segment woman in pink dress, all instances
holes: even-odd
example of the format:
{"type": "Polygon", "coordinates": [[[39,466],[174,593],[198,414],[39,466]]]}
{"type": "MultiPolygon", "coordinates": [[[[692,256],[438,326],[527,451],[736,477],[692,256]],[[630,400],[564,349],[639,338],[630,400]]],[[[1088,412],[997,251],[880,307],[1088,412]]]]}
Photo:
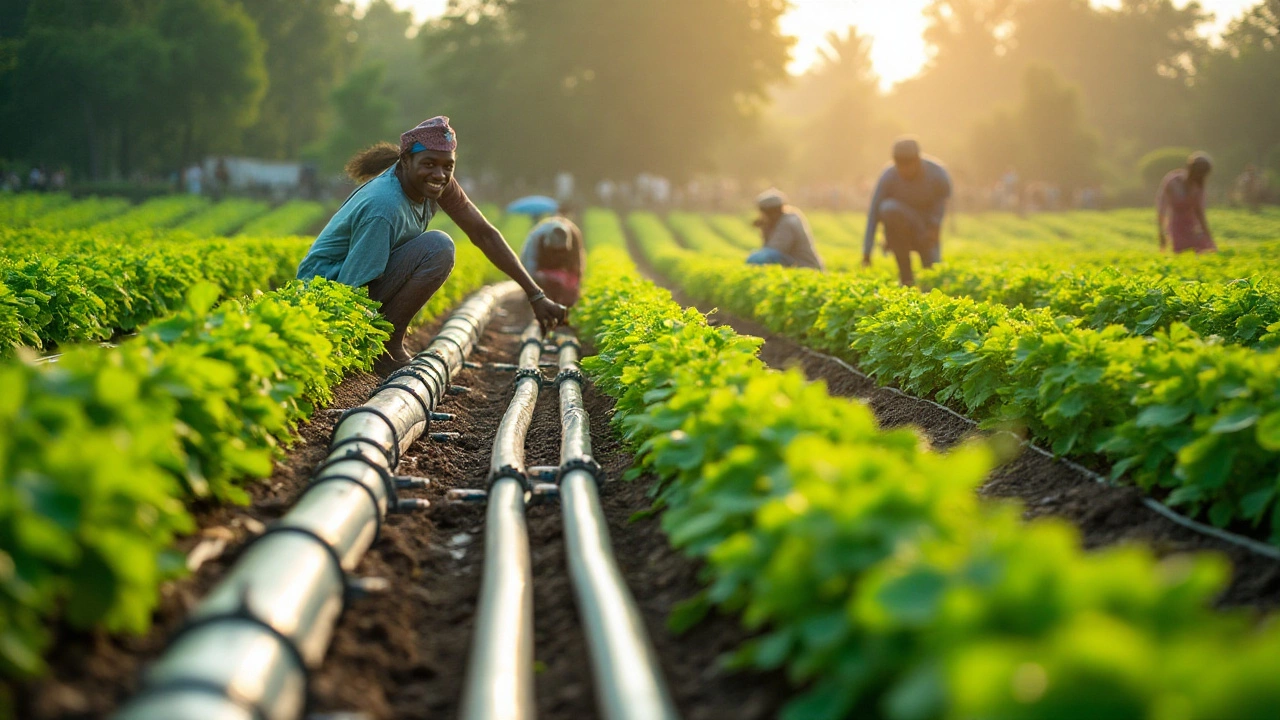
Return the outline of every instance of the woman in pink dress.
{"type": "Polygon", "coordinates": [[[1187,167],[1169,172],[1162,181],[1157,199],[1160,249],[1165,249],[1171,239],[1173,252],[1178,253],[1190,250],[1197,253],[1214,252],[1218,249],[1210,231],[1205,212],[1206,195],[1205,184],[1212,167],[1211,159],[1205,153],[1195,153],[1188,160],[1187,167]]]}

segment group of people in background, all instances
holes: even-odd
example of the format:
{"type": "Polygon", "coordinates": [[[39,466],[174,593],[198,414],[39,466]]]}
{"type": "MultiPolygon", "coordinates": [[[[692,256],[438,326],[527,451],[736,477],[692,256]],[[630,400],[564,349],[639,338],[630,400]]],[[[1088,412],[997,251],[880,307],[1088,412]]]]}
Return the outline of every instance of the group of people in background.
{"type": "MultiPolygon", "coordinates": [[[[894,256],[902,286],[914,285],[913,253],[926,270],[941,261],[941,237],[948,203],[953,190],[950,176],[939,160],[923,155],[918,140],[904,137],[892,146],[892,163],[882,171],[870,201],[862,251],[862,267],[870,267],[879,226],[884,227],[884,253],[894,256]]],[[[1156,197],[1158,247],[1178,253],[1191,251],[1199,254],[1218,250],[1207,218],[1206,183],[1213,166],[1210,156],[1199,151],[1188,158],[1186,166],[1169,172],[1162,180],[1156,197]]],[[[774,265],[825,270],[812,233],[802,213],[788,204],[784,195],[774,188],[758,196],[756,204],[760,214],[754,224],[761,230],[762,247],[749,255],[746,262],[756,265],[774,265]]],[[[1247,183],[1244,193],[1257,193],[1255,186],[1247,183]]]]}
{"type": "Polygon", "coordinates": [[[18,172],[11,170],[0,176],[0,192],[15,193],[24,191],[35,192],[61,192],[67,190],[69,179],[67,171],[61,168],[50,171],[40,166],[33,166],[27,173],[25,181],[18,172]]]}

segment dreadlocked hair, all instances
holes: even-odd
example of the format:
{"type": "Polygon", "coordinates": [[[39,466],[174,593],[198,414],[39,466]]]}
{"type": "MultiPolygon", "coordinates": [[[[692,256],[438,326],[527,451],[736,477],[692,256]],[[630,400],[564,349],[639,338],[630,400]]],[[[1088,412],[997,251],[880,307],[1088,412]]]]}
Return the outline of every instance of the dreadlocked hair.
{"type": "Polygon", "coordinates": [[[392,166],[399,160],[400,154],[398,147],[388,142],[380,142],[354,155],[346,164],[344,169],[347,175],[354,181],[361,184],[375,177],[392,166]]]}

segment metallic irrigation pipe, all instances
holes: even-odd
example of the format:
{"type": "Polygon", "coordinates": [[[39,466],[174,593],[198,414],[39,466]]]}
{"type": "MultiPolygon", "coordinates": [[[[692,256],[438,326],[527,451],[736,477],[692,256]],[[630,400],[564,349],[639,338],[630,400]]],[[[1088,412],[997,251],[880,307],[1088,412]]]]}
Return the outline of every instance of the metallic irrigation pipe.
{"type": "Polygon", "coordinates": [[[679,716],[662,676],[660,666],[635,603],[615,560],[597,486],[604,475],[592,457],[589,418],[582,399],[583,376],[577,365],[579,351],[575,340],[567,340],[560,345],[558,383],[562,425],[560,497],[567,559],[592,664],[598,707],[606,720],[673,720],[679,716]]]}
{"type": "Polygon", "coordinates": [[[542,346],[540,328],[534,323],[523,334],[513,398],[498,429],[492,452],[485,535],[485,561],[473,639],[459,717],[465,720],[521,720],[534,717],[533,674],[533,606],[531,561],[525,512],[526,494],[530,490],[525,463],[525,439],[543,381],[539,367],[542,346]]]}
{"type": "Polygon", "coordinates": [[[401,455],[428,428],[434,408],[449,390],[451,378],[463,365],[498,304],[519,288],[510,282],[478,291],[449,318],[427,350],[415,357],[411,365],[390,375],[364,405],[347,411],[335,428],[328,458],[317,469],[310,486],[291,511],[245,549],[229,573],[201,603],[162,657],[147,670],[142,692],[117,713],[118,720],[296,720],[304,711],[308,671],[320,665],[339,617],[357,584],[347,578],[377,537],[387,511],[418,507],[423,501],[397,499],[398,479],[392,476],[401,455]]]}

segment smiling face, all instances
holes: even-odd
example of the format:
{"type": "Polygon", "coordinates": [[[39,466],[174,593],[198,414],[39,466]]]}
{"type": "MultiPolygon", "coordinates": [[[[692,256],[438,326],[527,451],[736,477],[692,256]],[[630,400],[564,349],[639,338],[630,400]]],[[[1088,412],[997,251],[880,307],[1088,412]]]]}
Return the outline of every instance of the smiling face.
{"type": "Polygon", "coordinates": [[[445,187],[453,175],[456,162],[455,152],[424,150],[402,158],[402,178],[415,196],[438,201],[445,187]]]}

